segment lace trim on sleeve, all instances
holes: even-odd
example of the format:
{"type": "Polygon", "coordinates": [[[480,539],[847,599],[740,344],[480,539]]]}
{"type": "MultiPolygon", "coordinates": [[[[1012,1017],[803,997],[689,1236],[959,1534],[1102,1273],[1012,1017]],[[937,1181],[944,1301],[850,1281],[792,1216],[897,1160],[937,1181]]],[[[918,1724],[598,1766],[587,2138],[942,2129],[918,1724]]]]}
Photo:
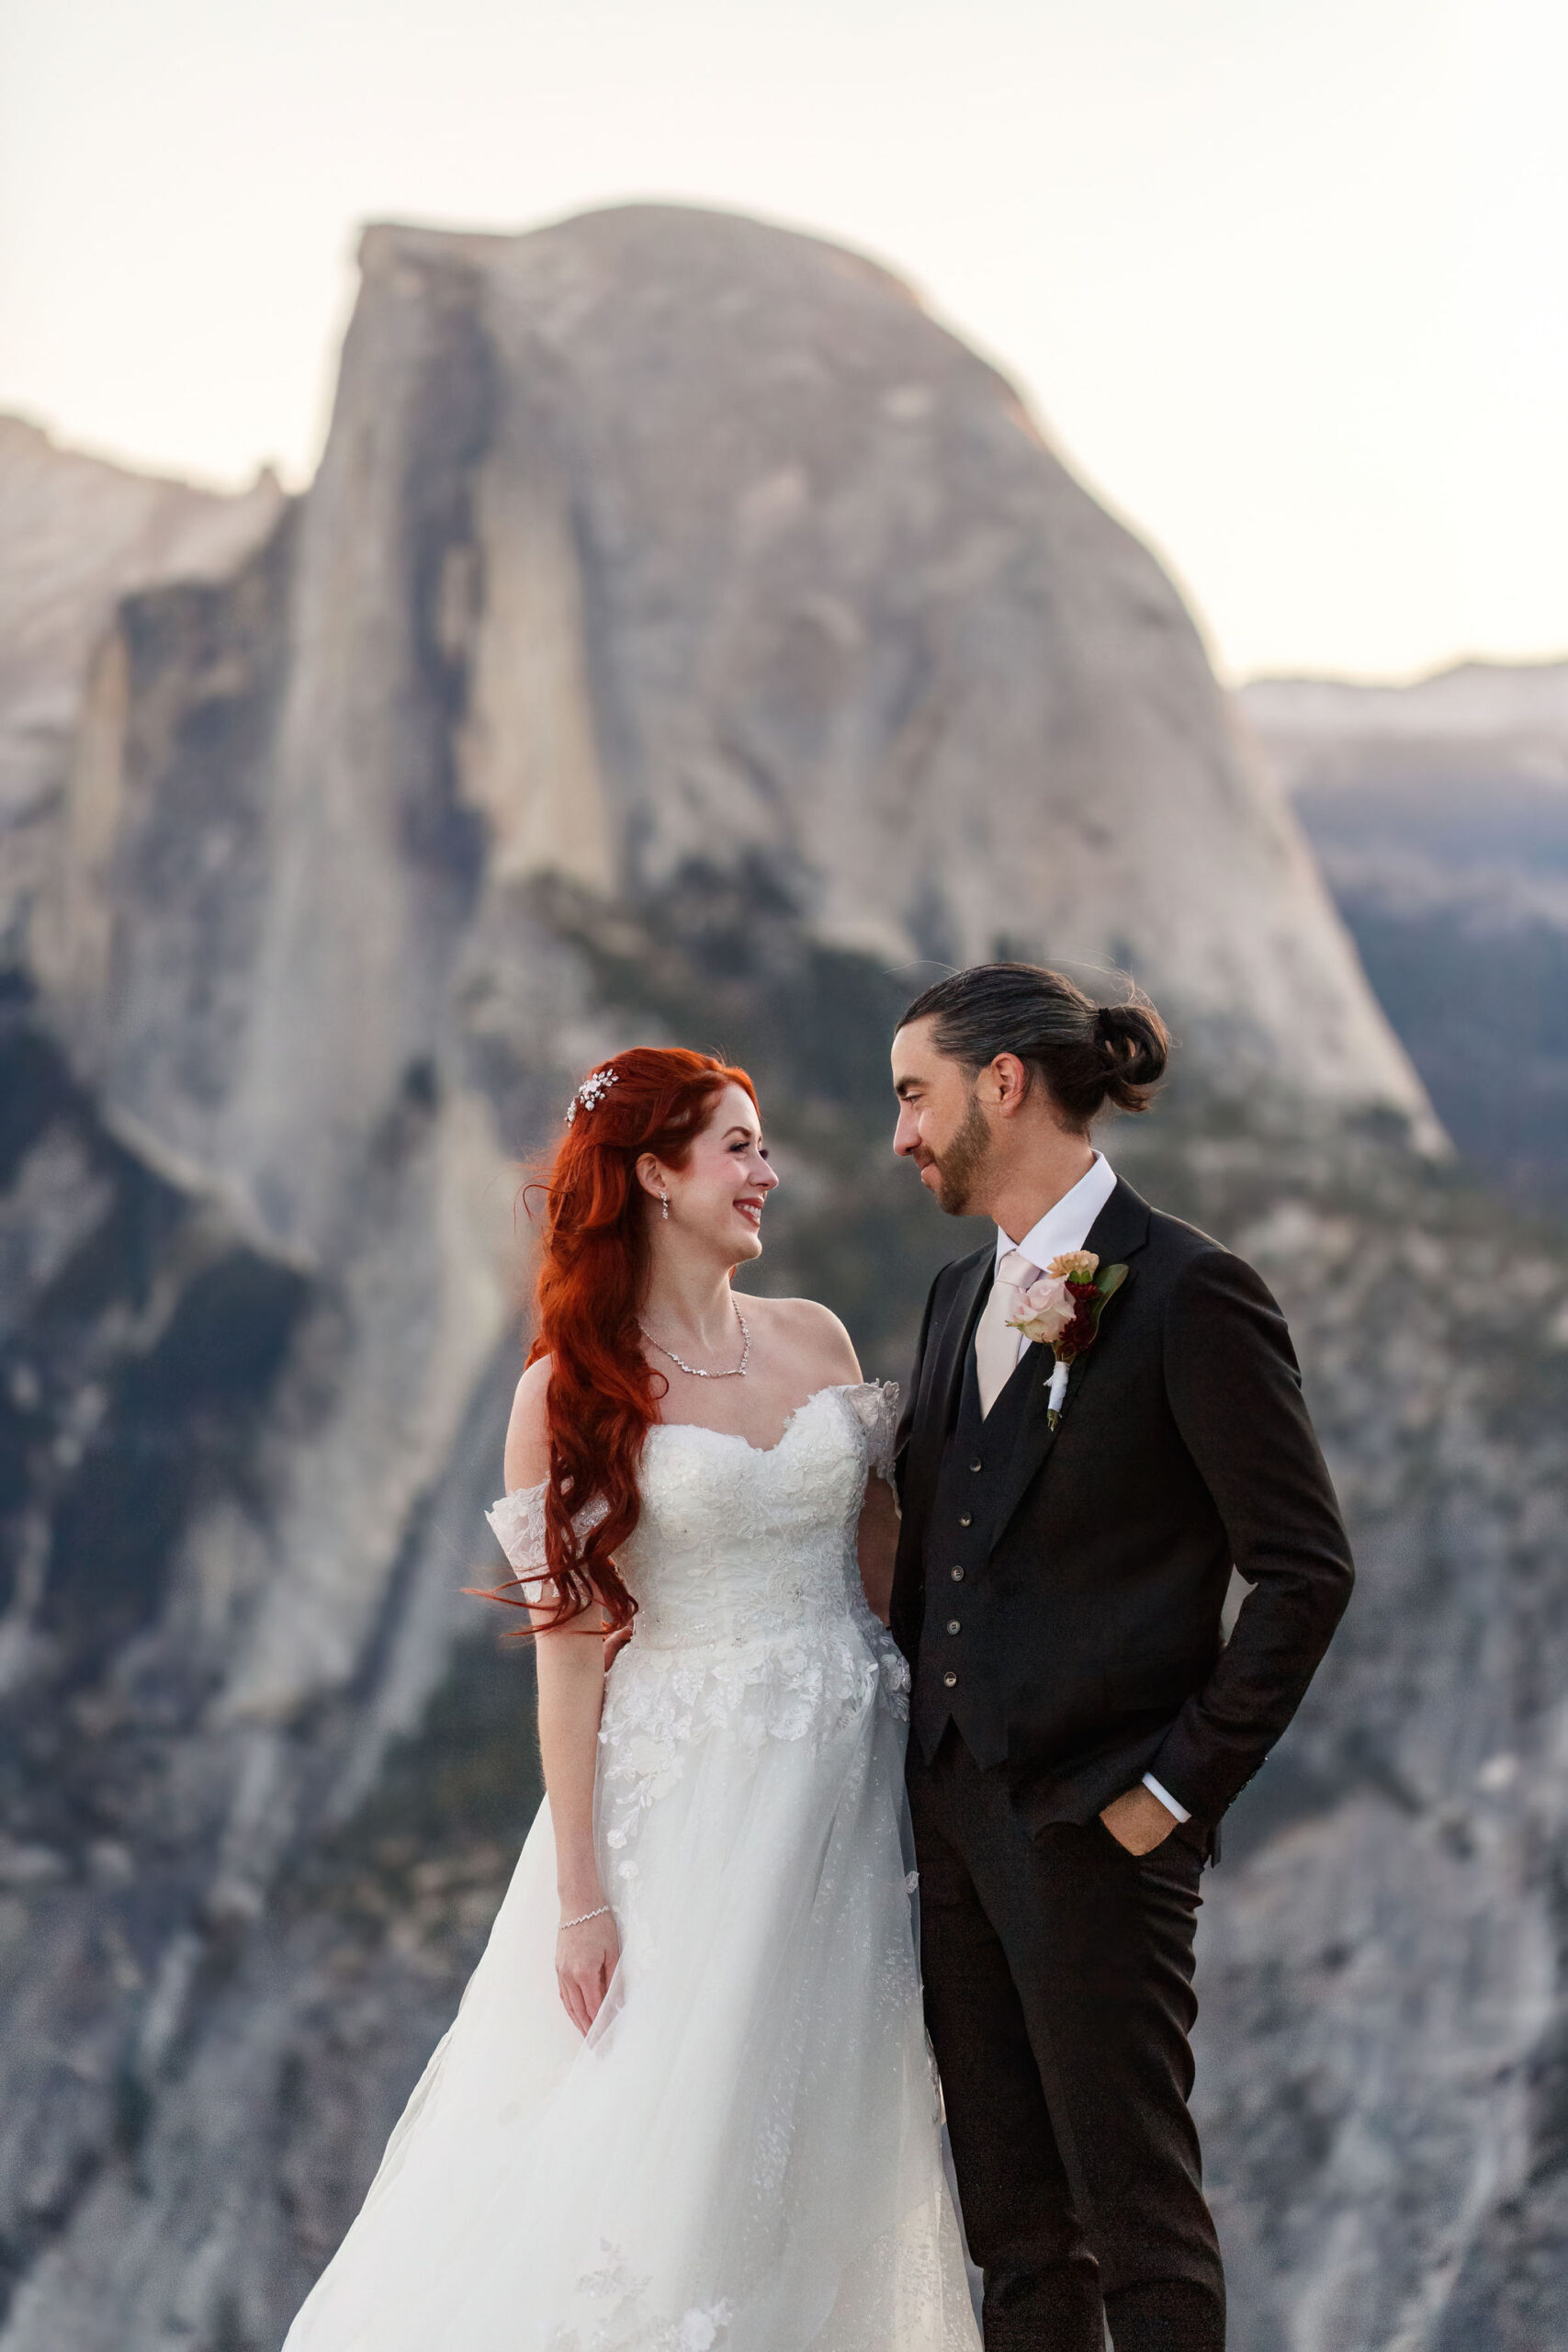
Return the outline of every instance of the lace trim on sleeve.
{"type": "Polygon", "coordinates": [[[546,1483],[535,1487],[512,1490],[497,1500],[485,1515],[510,1565],[520,1575],[539,1571],[546,1566],[545,1527],[546,1483]]]}
{"type": "MultiPolygon", "coordinates": [[[[545,1578],[547,1566],[545,1532],[546,1482],[534,1487],[512,1490],[497,1500],[485,1516],[518,1579],[533,1582],[545,1578]]],[[[607,1516],[607,1505],[601,1496],[574,1517],[573,1526],[581,1540],[607,1516]]],[[[541,1583],[540,1598],[547,1601],[555,1596],[553,1583],[541,1583]]]]}
{"type": "Polygon", "coordinates": [[[894,1448],[898,1421],[900,1392],[897,1383],[889,1382],[882,1384],[867,1383],[850,1388],[848,1396],[866,1434],[868,1469],[890,1485],[894,1483],[894,1448]]]}

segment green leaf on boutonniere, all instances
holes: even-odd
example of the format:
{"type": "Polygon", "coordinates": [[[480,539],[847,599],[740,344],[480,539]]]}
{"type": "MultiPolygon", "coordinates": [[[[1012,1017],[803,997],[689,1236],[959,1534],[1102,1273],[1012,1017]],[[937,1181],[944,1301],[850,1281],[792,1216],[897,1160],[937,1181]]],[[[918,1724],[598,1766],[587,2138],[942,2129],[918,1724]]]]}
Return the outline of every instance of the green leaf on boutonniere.
{"type": "Polygon", "coordinates": [[[1093,1285],[1083,1297],[1083,1309],[1089,1326],[1088,1334],[1080,1342],[1077,1352],[1081,1352],[1097,1337],[1103,1310],[1126,1279],[1128,1269],[1123,1262],[1098,1269],[1093,1285]]]}

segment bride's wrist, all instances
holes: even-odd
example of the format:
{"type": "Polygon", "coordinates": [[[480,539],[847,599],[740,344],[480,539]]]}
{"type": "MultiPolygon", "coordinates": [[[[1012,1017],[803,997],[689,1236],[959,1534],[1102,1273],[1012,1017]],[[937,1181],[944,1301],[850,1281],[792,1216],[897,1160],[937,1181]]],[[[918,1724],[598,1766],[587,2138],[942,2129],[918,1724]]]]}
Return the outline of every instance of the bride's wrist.
{"type": "Polygon", "coordinates": [[[592,1903],[584,1902],[580,1909],[571,1907],[562,1902],[559,1925],[562,1929],[613,1917],[612,1906],[602,1894],[597,1901],[592,1903]]]}
{"type": "Polygon", "coordinates": [[[574,1917],[598,1909],[605,1904],[606,1898],[598,1877],[594,1876],[581,1879],[558,1881],[558,1897],[562,1917],[574,1917]]]}

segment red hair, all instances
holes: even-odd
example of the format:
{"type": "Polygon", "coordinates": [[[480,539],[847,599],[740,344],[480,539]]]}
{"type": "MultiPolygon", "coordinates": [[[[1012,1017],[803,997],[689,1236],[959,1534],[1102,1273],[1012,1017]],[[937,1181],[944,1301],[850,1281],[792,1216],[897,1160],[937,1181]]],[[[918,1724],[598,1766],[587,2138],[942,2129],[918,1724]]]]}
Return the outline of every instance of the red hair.
{"type": "MultiPolygon", "coordinates": [[[[600,1065],[580,1098],[547,1178],[545,1225],[536,1283],[536,1335],[527,1360],[552,1359],[546,1401],[549,1466],[545,1511],[546,1560],[556,1596],[550,1624],[563,1623],[598,1600],[612,1631],[630,1624],[637,1606],[615,1566],[615,1555],[632,1535],[640,1513],[637,1474],[643,1444],[668,1385],[643,1356],[637,1318],[649,1269],[649,1197],[635,1175],[637,1158],[649,1152],[672,1170],[682,1168],[724,1089],[738,1084],[756,1104],[755,1090],[746,1071],[686,1049],[637,1047],[600,1065]],[[605,1515],[581,1535],[572,1521],[595,1502],[603,1502],[605,1515]]],[[[493,1596],[526,1607],[526,1600],[505,1591],[493,1596]]]]}

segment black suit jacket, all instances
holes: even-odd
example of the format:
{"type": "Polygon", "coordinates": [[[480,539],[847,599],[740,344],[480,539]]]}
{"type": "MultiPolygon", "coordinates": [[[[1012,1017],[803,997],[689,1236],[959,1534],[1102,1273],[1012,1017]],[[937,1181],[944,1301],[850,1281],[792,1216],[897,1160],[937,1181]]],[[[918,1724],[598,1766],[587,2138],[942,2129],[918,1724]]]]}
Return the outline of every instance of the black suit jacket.
{"type": "MultiPolygon", "coordinates": [[[[1258,1273],[1198,1230],[1153,1210],[1120,1181],[1086,1240],[1103,1263],[1126,1262],[1129,1278],[1105,1308],[1096,1341],[1072,1366],[1057,1430],[1048,1428],[1049,1347],[1026,1352],[1028,1390],[1012,1444],[973,1490],[983,1532],[979,1565],[964,1587],[963,1726],[981,1762],[1005,1761],[1019,1804],[1032,1825],[1087,1819],[1148,1770],[1201,1823],[1213,1825],[1259,1766],[1298,1706],[1348,1600],[1354,1569],[1336,1498],[1303,1402],[1299,1372],[1283,1316],[1258,1273]],[[1250,1587],[1227,1645],[1220,1623],[1233,1562],[1250,1587]]],[[[942,1270],[931,1288],[900,1435],[899,1478],[903,1517],[892,1608],[893,1631],[919,1677],[928,1563],[941,1567],[946,1531],[935,1522],[938,1490],[976,1320],[990,1287],[995,1250],[990,1246],[942,1270]]]]}

